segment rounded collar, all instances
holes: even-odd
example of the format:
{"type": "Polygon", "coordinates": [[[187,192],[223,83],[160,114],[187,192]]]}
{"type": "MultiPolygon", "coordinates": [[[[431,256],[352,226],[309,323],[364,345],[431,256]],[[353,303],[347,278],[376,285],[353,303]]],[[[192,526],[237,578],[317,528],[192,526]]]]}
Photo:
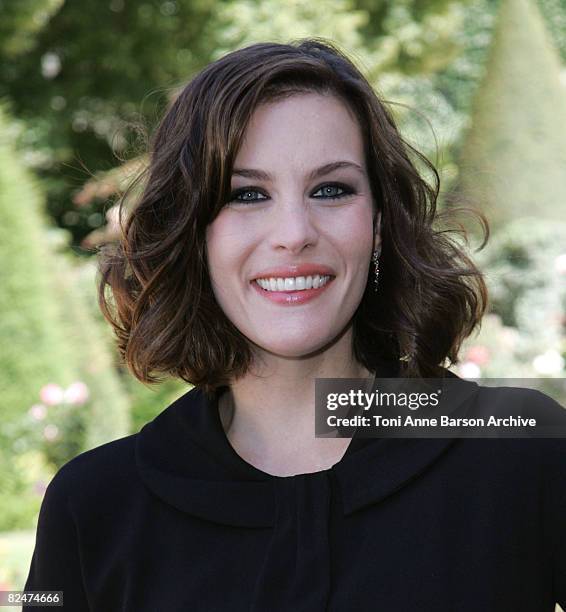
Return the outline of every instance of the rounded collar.
{"type": "MultiPolygon", "coordinates": [[[[455,438],[362,438],[355,434],[343,457],[331,468],[317,472],[287,476],[270,475],[256,468],[241,458],[230,444],[223,429],[218,409],[218,393],[212,401],[199,389],[193,388],[176,400],[139,431],[136,438],[135,460],[142,481],[151,492],[166,503],[193,516],[225,525],[252,527],[268,527],[274,525],[276,517],[276,488],[281,481],[302,478],[322,478],[334,473],[340,488],[344,514],[348,515],[368,505],[377,503],[406,484],[440,457],[454,442],[455,438]]],[[[476,394],[478,387],[477,383],[461,380],[457,399],[461,415],[467,411],[468,399],[476,394]]],[[[448,378],[459,378],[446,369],[448,378]]]]}

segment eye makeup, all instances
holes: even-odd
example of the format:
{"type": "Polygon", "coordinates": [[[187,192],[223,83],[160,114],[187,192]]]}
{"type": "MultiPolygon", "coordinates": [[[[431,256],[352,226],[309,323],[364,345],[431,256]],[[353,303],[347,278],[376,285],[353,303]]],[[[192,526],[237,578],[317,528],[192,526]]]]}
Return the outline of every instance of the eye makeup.
{"type": "MultiPolygon", "coordinates": [[[[341,192],[334,195],[316,196],[312,195],[313,199],[334,200],[341,199],[356,193],[354,189],[343,183],[337,182],[329,182],[316,187],[314,193],[324,189],[333,189],[338,190],[341,192]]],[[[266,197],[263,199],[254,198],[250,199],[238,199],[240,196],[250,194],[262,194],[263,190],[258,187],[252,186],[248,186],[246,187],[238,188],[231,193],[228,203],[240,203],[263,202],[270,198],[266,197]]]]}

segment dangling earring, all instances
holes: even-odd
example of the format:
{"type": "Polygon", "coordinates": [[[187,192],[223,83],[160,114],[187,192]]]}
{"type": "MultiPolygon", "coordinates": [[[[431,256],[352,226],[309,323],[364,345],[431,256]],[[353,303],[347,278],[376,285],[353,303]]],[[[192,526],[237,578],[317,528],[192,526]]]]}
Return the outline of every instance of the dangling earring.
{"type": "Polygon", "coordinates": [[[373,253],[372,257],[372,261],[375,267],[374,274],[374,290],[376,293],[378,288],[379,270],[379,251],[377,250],[376,249],[373,253]]]}

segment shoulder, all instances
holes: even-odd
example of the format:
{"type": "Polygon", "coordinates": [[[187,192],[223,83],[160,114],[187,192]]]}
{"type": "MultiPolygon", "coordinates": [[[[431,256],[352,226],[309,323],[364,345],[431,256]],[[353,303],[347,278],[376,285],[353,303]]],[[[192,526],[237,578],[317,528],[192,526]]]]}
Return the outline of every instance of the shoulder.
{"type": "Polygon", "coordinates": [[[499,473],[512,480],[524,478],[535,479],[541,485],[555,474],[563,473],[562,480],[555,478],[554,485],[566,488],[566,409],[552,397],[541,390],[523,387],[509,386],[485,386],[477,384],[477,390],[465,416],[474,418],[481,417],[485,423],[491,417],[506,419],[510,417],[520,417],[524,419],[533,419],[536,425],[521,428],[521,436],[505,435],[505,428],[500,429],[501,435],[494,430],[491,435],[460,440],[459,447],[477,462],[495,475],[499,473]]]}
{"type": "Polygon", "coordinates": [[[566,415],[566,409],[556,400],[547,394],[540,390],[527,387],[507,386],[503,385],[495,386],[488,386],[478,385],[479,395],[478,399],[483,401],[504,402],[512,401],[518,403],[523,406],[532,406],[539,407],[544,410],[552,412],[561,411],[566,415]]]}
{"type": "Polygon", "coordinates": [[[498,461],[503,464],[507,463],[517,469],[516,475],[517,479],[529,473],[536,473],[538,481],[546,495],[557,502],[561,498],[560,506],[566,511],[566,408],[544,392],[537,389],[500,386],[502,387],[481,387],[477,397],[481,412],[490,415],[506,417],[511,415],[534,419],[536,423],[535,433],[528,437],[498,438],[492,441],[494,449],[499,449],[498,461]]]}
{"type": "Polygon", "coordinates": [[[106,480],[111,474],[113,478],[127,478],[135,468],[135,445],[138,433],[127,436],[104,444],[79,454],[61,467],[54,478],[62,485],[71,487],[80,483],[84,484],[84,479],[88,478],[90,482],[95,483],[106,480]]]}
{"type": "Polygon", "coordinates": [[[566,408],[552,397],[538,389],[508,386],[487,387],[478,385],[478,389],[474,409],[478,416],[486,416],[505,417],[512,416],[528,418],[534,418],[536,422],[536,429],[533,437],[544,438],[566,439],[566,408]]]}
{"type": "Polygon", "coordinates": [[[49,484],[45,493],[44,503],[55,504],[65,504],[69,507],[86,506],[93,504],[100,506],[108,497],[123,495],[132,490],[137,479],[135,461],[135,446],[138,432],[99,446],[78,455],[59,468],[49,484]]]}

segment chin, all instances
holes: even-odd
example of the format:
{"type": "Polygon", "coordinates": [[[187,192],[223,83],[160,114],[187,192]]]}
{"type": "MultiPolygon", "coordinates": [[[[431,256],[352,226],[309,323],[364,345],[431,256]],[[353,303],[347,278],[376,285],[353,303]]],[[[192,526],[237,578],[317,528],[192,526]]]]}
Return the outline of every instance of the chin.
{"type": "Polygon", "coordinates": [[[267,341],[265,338],[260,341],[254,341],[254,344],[267,353],[286,358],[302,358],[316,353],[320,351],[330,344],[332,340],[332,336],[326,336],[322,337],[318,340],[311,335],[310,337],[298,339],[295,342],[288,338],[283,343],[280,338],[272,342],[267,341]]]}

